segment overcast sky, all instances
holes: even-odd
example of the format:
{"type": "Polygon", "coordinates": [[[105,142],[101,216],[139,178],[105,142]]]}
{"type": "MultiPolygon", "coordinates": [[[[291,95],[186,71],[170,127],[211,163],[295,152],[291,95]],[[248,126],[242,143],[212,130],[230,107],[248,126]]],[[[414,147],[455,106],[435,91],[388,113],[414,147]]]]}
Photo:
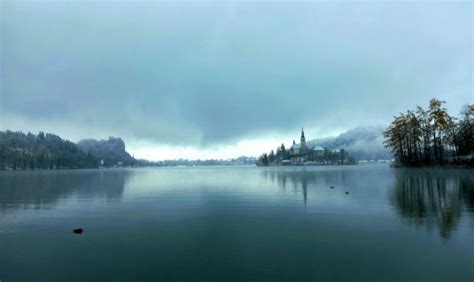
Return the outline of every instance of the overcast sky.
{"type": "Polygon", "coordinates": [[[427,102],[432,96],[446,100],[452,113],[456,114],[464,103],[473,103],[473,7],[470,1],[453,3],[405,2],[269,3],[179,3],[116,1],[1,1],[1,62],[0,129],[52,132],[73,141],[88,138],[122,137],[127,144],[127,149],[136,156],[150,159],[187,158],[222,158],[260,154],[283,142],[288,144],[299,137],[300,128],[304,124],[308,139],[329,136],[360,125],[386,125],[393,115],[427,102]]]}

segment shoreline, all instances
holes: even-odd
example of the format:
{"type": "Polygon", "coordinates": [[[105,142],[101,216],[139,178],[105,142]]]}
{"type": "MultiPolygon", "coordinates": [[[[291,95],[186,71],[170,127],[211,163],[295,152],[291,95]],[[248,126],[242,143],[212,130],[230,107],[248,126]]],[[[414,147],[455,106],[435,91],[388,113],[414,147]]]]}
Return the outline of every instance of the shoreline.
{"type": "Polygon", "coordinates": [[[295,164],[277,165],[258,165],[258,164],[255,166],[260,167],[298,167],[321,166],[356,166],[360,164],[295,164]]]}
{"type": "Polygon", "coordinates": [[[474,169],[474,166],[470,165],[429,165],[411,166],[397,165],[391,164],[390,166],[391,168],[400,169],[474,169]]]}

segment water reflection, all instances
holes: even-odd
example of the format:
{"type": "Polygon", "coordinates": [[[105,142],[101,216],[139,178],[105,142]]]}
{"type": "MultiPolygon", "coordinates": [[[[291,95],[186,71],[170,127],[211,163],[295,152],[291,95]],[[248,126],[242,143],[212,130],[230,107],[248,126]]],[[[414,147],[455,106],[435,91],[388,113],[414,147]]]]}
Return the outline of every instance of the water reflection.
{"type": "Polygon", "coordinates": [[[54,207],[59,201],[75,196],[79,198],[104,198],[108,201],[119,201],[123,196],[125,184],[131,172],[124,170],[109,170],[105,171],[93,170],[82,170],[80,171],[43,171],[3,172],[0,175],[0,211],[6,211],[12,209],[41,209],[54,207]]]}
{"type": "Polygon", "coordinates": [[[301,192],[303,197],[304,203],[306,206],[308,195],[308,184],[313,184],[317,181],[315,175],[308,172],[304,170],[293,170],[289,171],[275,170],[267,170],[262,172],[262,177],[274,183],[276,182],[285,192],[290,184],[295,193],[301,192]]]}
{"type": "Polygon", "coordinates": [[[438,229],[441,237],[448,239],[459,224],[460,219],[464,213],[472,214],[474,210],[474,178],[471,171],[422,170],[397,170],[392,199],[393,202],[405,222],[418,228],[423,227],[429,230],[438,229]]]}
{"type": "Polygon", "coordinates": [[[262,170],[261,175],[264,179],[278,185],[284,192],[290,187],[296,194],[300,192],[306,205],[310,196],[315,196],[318,192],[320,196],[327,191],[330,190],[337,194],[347,191],[353,192],[357,191],[358,195],[364,199],[377,201],[379,196],[379,192],[381,188],[389,186],[393,179],[392,173],[385,167],[377,167],[370,168],[355,168],[357,167],[337,168],[306,167],[298,168],[271,168],[262,170]],[[333,191],[330,187],[334,187],[333,191]]]}
{"type": "Polygon", "coordinates": [[[387,167],[372,166],[342,169],[302,168],[296,169],[266,169],[261,171],[261,177],[279,187],[285,192],[288,188],[301,195],[306,206],[310,201],[316,209],[324,202],[325,208],[334,209],[341,209],[340,202],[331,201],[335,195],[349,191],[350,195],[338,199],[346,199],[344,206],[346,211],[350,213],[364,211],[377,214],[387,212],[391,213],[395,206],[396,212],[408,225],[417,229],[423,228],[430,232],[434,231],[439,233],[442,238],[447,239],[451,237],[454,231],[458,229],[462,220],[474,221],[474,175],[473,170],[419,169],[392,169],[387,167]],[[310,198],[319,198],[324,200],[312,202],[310,198]],[[333,191],[330,186],[336,186],[333,191]]]}

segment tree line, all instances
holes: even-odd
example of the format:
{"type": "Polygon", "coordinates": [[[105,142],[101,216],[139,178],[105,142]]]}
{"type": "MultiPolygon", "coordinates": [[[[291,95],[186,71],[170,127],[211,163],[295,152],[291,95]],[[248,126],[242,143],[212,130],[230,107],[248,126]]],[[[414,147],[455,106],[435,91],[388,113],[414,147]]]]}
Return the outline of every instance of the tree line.
{"type": "Polygon", "coordinates": [[[444,106],[445,102],[437,99],[431,99],[427,109],[417,106],[416,110],[409,110],[405,113],[401,113],[394,118],[390,125],[384,133],[384,145],[391,150],[395,158],[396,165],[405,166],[446,165],[474,165],[474,105],[468,105],[464,106],[460,113],[459,117],[450,116],[444,106]]]}
{"type": "Polygon", "coordinates": [[[100,140],[88,139],[82,140],[77,143],[62,139],[56,135],[48,133],[40,132],[36,135],[31,133],[16,132],[8,130],[6,131],[0,131],[0,170],[23,170],[46,169],[64,169],[87,168],[110,167],[120,166],[129,167],[187,166],[202,166],[235,165],[255,164],[257,158],[251,157],[240,157],[235,159],[223,160],[175,160],[153,161],[141,159],[136,159],[125,150],[125,142],[120,138],[109,137],[107,140],[100,140]]]}
{"type": "Polygon", "coordinates": [[[15,132],[8,130],[4,132],[0,132],[0,170],[9,169],[15,170],[36,169],[51,169],[74,168],[90,168],[98,166],[99,161],[91,155],[79,149],[75,143],[62,139],[57,135],[41,132],[36,135],[31,133],[15,132]]]}
{"type": "Polygon", "coordinates": [[[135,159],[126,152],[124,142],[119,138],[115,138],[111,137],[107,140],[83,140],[77,144],[73,142],[63,139],[56,135],[48,133],[40,132],[36,135],[31,133],[16,132],[8,130],[0,133],[0,170],[64,169],[87,168],[97,168],[100,166],[108,167],[119,166],[137,166],[143,163],[135,159]]]}

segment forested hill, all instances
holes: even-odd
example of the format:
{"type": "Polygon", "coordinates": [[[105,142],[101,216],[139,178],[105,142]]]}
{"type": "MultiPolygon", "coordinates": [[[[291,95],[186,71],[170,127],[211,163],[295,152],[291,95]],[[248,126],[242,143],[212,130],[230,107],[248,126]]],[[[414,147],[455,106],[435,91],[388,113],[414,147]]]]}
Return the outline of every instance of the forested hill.
{"type": "Polygon", "coordinates": [[[75,168],[97,168],[103,159],[105,167],[111,167],[121,163],[125,166],[131,166],[135,164],[136,160],[125,151],[125,144],[121,139],[112,137],[107,140],[82,140],[79,145],[53,134],[40,132],[37,135],[30,133],[8,131],[0,131],[0,170],[7,169],[52,169],[75,168]]]}
{"type": "Polygon", "coordinates": [[[383,134],[385,128],[380,126],[376,127],[358,127],[345,132],[336,137],[317,139],[312,140],[307,143],[317,146],[321,146],[331,150],[333,149],[344,148],[357,160],[385,160],[393,158],[392,154],[389,149],[385,148],[383,144],[384,139],[383,134]]]}
{"type": "Polygon", "coordinates": [[[120,162],[125,166],[130,166],[134,165],[136,161],[130,154],[126,152],[125,147],[124,141],[120,138],[109,137],[109,140],[100,140],[88,139],[82,140],[77,143],[78,147],[85,152],[90,154],[96,158],[103,161],[103,166],[113,166],[120,162]]]}

